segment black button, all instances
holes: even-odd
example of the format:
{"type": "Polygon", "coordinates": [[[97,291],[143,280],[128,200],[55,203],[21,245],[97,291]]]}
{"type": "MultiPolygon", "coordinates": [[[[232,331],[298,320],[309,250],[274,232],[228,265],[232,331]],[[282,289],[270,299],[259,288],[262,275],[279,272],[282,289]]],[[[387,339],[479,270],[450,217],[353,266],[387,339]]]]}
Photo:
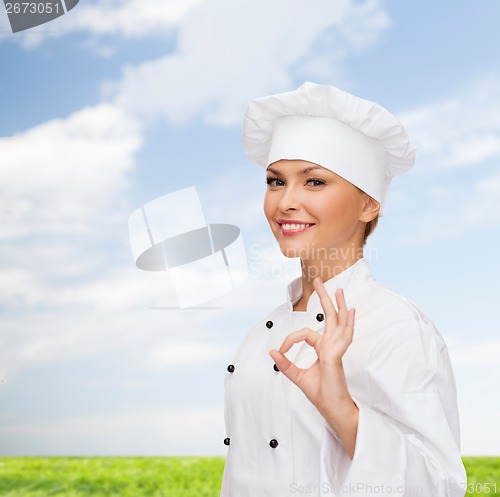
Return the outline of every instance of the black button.
{"type": "Polygon", "coordinates": [[[271,321],[267,321],[266,323],[266,327],[269,329],[273,327],[273,322],[271,321]]]}
{"type": "Polygon", "coordinates": [[[227,366],[227,370],[229,373],[233,373],[235,369],[235,366],[231,364],[227,366]]]}
{"type": "Polygon", "coordinates": [[[231,445],[230,444],[230,438],[225,438],[224,440],[224,444],[227,446],[231,445]]]}
{"type": "Polygon", "coordinates": [[[275,448],[279,446],[277,445],[279,445],[277,440],[275,439],[271,439],[269,443],[270,447],[274,449],[275,448]]]}
{"type": "Polygon", "coordinates": [[[316,317],[317,321],[322,322],[324,319],[324,315],[322,313],[318,313],[316,317]]]}
{"type": "Polygon", "coordinates": [[[276,364],[275,365],[274,363],[273,368],[276,372],[279,372],[280,371],[276,364]]]}

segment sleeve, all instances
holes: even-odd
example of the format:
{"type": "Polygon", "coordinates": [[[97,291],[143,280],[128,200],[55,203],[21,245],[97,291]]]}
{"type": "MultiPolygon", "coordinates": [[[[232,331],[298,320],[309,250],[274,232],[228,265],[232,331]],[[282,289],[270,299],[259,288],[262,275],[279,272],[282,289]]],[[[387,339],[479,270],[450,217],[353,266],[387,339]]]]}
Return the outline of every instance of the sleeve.
{"type": "Polygon", "coordinates": [[[460,455],[459,426],[455,382],[447,350],[443,340],[430,322],[418,318],[401,322],[391,327],[379,342],[370,355],[366,369],[368,392],[359,395],[351,394],[359,410],[359,417],[355,450],[352,461],[348,456],[334,431],[327,425],[324,431],[321,447],[321,488],[332,495],[430,497],[463,497],[465,493],[466,475],[460,455]]]}

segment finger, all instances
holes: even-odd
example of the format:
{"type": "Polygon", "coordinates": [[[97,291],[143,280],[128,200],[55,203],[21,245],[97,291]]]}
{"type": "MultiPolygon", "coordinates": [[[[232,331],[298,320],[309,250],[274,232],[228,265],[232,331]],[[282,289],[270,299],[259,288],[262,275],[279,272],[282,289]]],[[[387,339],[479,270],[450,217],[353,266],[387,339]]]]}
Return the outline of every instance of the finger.
{"type": "Polygon", "coordinates": [[[343,289],[339,288],[335,294],[335,298],[337,303],[338,311],[338,324],[341,326],[347,326],[347,318],[348,312],[344,294],[343,289]]]}
{"type": "Polygon", "coordinates": [[[354,330],[355,312],[355,309],[349,309],[348,313],[347,314],[347,325],[345,329],[346,329],[346,339],[348,340],[349,346],[352,342],[354,330]]]}
{"type": "Polygon", "coordinates": [[[332,301],[325,288],[321,279],[318,277],[313,280],[313,285],[320,299],[321,305],[325,313],[325,317],[336,326],[337,320],[337,313],[332,301]]]}
{"type": "Polygon", "coordinates": [[[348,313],[347,322],[347,326],[350,328],[354,329],[355,313],[355,309],[349,309],[348,313]]]}
{"type": "Polygon", "coordinates": [[[306,341],[310,346],[315,347],[317,341],[321,338],[320,334],[308,328],[304,328],[288,335],[284,340],[280,347],[279,352],[283,354],[290,350],[293,345],[301,341],[306,341]]]}
{"type": "Polygon", "coordinates": [[[299,385],[300,382],[305,370],[299,368],[284,356],[280,351],[276,350],[271,350],[270,354],[272,358],[281,372],[296,385],[299,385]]]}

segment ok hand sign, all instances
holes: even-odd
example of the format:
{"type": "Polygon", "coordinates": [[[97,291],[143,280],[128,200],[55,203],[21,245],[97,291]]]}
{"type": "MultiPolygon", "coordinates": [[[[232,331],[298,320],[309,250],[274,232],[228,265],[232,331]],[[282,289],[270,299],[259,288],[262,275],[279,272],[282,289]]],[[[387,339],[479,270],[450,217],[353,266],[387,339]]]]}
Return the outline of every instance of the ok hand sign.
{"type": "Polygon", "coordinates": [[[287,336],[278,350],[272,350],[270,354],[281,372],[301,389],[338,435],[351,459],[354,453],[358,414],[358,410],[347,389],[342,364],[342,358],[352,341],[354,326],[355,310],[347,308],[342,289],[337,290],[335,297],[338,308],[337,312],[319,277],[314,279],[313,285],[319,297],[325,316],[325,323],[323,336],[306,327],[287,336]],[[285,357],[285,353],[296,343],[304,341],[314,348],[318,359],[307,369],[299,368],[285,357]]]}

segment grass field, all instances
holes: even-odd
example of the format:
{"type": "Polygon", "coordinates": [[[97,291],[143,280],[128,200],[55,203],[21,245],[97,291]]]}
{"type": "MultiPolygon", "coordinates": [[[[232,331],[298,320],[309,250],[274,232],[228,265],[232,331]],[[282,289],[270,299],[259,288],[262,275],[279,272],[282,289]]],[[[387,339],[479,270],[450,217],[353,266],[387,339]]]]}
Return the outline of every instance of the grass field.
{"type": "MultiPolygon", "coordinates": [[[[218,497],[224,462],[223,457],[139,457],[67,458],[5,457],[0,459],[0,497],[107,497],[112,496],[131,497],[218,497]]],[[[469,487],[468,496],[500,496],[500,458],[464,457],[464,463],[468,473],[469,487]]]]}

